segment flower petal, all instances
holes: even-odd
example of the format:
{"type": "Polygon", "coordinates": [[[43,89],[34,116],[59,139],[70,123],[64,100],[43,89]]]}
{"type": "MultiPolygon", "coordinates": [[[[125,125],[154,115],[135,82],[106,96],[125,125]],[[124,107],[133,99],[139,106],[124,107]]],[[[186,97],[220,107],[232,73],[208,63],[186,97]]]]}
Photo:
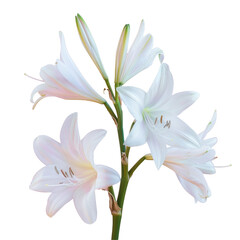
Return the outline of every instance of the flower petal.
{"type": "Polygon", "coordinates": [[[96,189],[105,189],[119,182],[120,181],[120,177],[118,173],[113,169],[109,167],[101,165],[96,165],[97,176],[96,185],[96,189]]]}
{"type": "Polygon", "coordinates": [[[60,185],[66,181],[66,180],[63,176],[58,174],[55,165],[48,165],[39,170],[34,176],[31,183],[30,188],[31,189],[35,191],[44,192],[50,192],[60,187],[63,187],[60,185]]]}
{"type": "Polygon", "coordinates": [[[179,180],[185,190],[195,198],[195,201],[205,202],[206,200],[210,195],[210,190],[204,177],[202,172],[198,169],[194,167],[190,166],[176,164],[165,162],[164,161],[164,165],[171,169],[176,173],[179,180]]]}
{"type": "Polygon", "coordinates": [[[128,46],[129,35],[130,33],[130,27],[128,23],[127,25],[125,25],[121,35],[120,38],[118,45],[116,56],[115,69],[115,82],[119,83],[119,77],[121,74],[124,63],[126,58],[128,46]]]}
{"type": "Polygon", "coordinates": [[[199,137],[202,139],[204,139],[208,133],[214,126],[216,122],[217,114],[217,112],[215,111],[210,122],[208,124],[203,132],[199,134],[199,137]]]}
{"type": "Polygon", "coordinates": [[[187,148],[193,148],[200,147],[200,140],[198,136],[188,125],[178,118],[173,118],[171,121],[171,125],[169,129],[165,133],[163,137],[164,137],[169,145],[172,146],[187,148]]]}
{"type": "Polygon", "coordinates": [[[211,138],[204,140],[204,144],[210,147],[212,147],[217,143],[217,139],[218,138],[214,137],[212,138],[211,138]]]}
{"type": "Polygon", "coordinates": [[[149,146],[153,159],[158,170],[160,168],[163,163],[165,159],[166,153],[166,144],[157,136],[153,134],[152,134],[148,136],[147,142],[149,146]]]}
{"type": "Polygon", "coordinates": [[[95,189],[93,186],[91,189],[87,191],[81,188],[78,188],[75,192],[73,198],[76,209],[79,215],[85,223],[91,224],[92,223],[96,221],[97,215],[96,201],[95,194],[95,189]]]}
{"type": "Polygon", "coordinates": [[[78,14],[77,15],[75,18],[78,31],[80,38],[84,46],[84,47],[93,61],[96,66],[103,77],[104,79],[108,79],[108,77],[103,66],[101,59],[99,55],[98,49],[90,31],[86,23],[82,17],[78,14]]]}
{"type": "Polygon", "coordinates": [[[35,154],[39,159],[41,161],[46,165],[56,164],[60,164],[65,161],[64,153],[61,147],[60,143],[47,136],[38,136],[34,141],[33,145],[35,154]]]}
{"type": "Polygon", "coordinates": [[[60,190],[60,188],[56,191],[55,191],[49,196],[47,205],[46,210],[48,216],[51,217],[55,215],[63,206],[71,200],[72,200],[75,189],[76,188],[62,187],[60,190]]]}
{"type": "Polygon", "coordinates": [[[196,92],[191,91],[187,91],[185,92],[180,92],[173,95],[169,100],[169,101],[162,106],[162,111],[167,111],[173,115],[177,116],[178,115],[183,111],[190,106],[199,98],[199,94],[196,92]]]}
{"type": "Polygon", "coordinates": [[[143,144],[146,143],[148,136],[148,132],[149,132],[146,126],[145,125],[144,121],[136,121],[136,122],[133,127],[129,134],[124,143],[124,145],[132,147],[133,146],[138,146],[143,144]]]}
{"type": "Polygon", "coordinates": [[[106,134],[107,133],[106,131],[102,129],[100,129],[92,131],[85,136],[81,141],[84,152],[87,160],[91,162],[92,165],[94,165],[94,151],[96,147],[100,142],[106,134]]]}
{"type": "Polygon", "coordinates": [[[77,113],[73,113],[67,117],[63,124],[60,135],[61,143],[62,147],[66,150],[65,151],[69,153],[73,156],[77,158],[77,157],[79,154],[80,139],[78,127],[78,117],[77,113]]]}
{"type": "Polygon", "coordinates": [[[148,107],[152,109],[156,109],[157,110],[160,106],[160,110],[162,110],[161,107],[170,97],[172,95],[173,87],[173,78],[171,73],[167,64],[163,63],[160,67],[158,73],[149,90],[146,95],[145,106],[146,107],[148,107]]]}
{"type": "Polygon", "coordinates": [[[118,87],[117,90],[122,100],[127,107],[129,111],[133,116],[136,120],[143,120],[142,113],[144,105],[144,101],[146,93],[142,90],[138,88],[129,86],[127,87],[118,87]]]}

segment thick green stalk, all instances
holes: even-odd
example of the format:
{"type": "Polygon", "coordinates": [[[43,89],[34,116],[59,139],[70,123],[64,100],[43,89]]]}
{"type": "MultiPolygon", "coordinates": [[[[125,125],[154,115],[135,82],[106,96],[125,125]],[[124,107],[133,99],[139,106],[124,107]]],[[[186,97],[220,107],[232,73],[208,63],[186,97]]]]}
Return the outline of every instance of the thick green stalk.
{"type": "Polygon", "coordinates": [[[117,201],[118,205],[121,209],[121,213],[118,215],[113,215],[112,237],[112,240],[118,240],[119,236],[120,227],[122,215],[123,206],[126,192],[128,184],[129,179],[128,170],[128,161],[126,155],[126,149],[124,143],[123,120],[123,115],[122,110],[117,91],[115,93],[115,106],[118,118],[118,122],[117,126],[118,132],[119,141],[121,157],[121,179],[119,191],[117,201]]]}

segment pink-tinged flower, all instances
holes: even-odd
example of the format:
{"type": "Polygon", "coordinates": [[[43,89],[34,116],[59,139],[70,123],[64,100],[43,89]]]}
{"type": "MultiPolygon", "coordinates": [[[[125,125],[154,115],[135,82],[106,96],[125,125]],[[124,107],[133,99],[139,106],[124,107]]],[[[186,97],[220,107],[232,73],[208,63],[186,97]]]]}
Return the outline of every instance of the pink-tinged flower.
{"type": "Polygon", "coordinates": [[[140,89],[135,87],[131,87],[129,86],[116,88],[121,98],[136,121],[130,133],[125,141],[125,146],[138,146],[147,142],[154,160],[157,168],[159,169],[165,159],[166,153],[166,145],[174,146],[195,148],[200,146],[200,141],[197,135],[188,125],[178,118],[179,114],[195,102],[199,95],[197,92],[182,92],[172,95],[173,89],[173,79],[170,71],[168,65],[164,64],[161,64],[159,71],[152,85],[147,93],[140,89]]]}
{"type": "Polygon", "coordinates": [[[62,128],[60,136],[60,143],[47,136],[39,136],[34,142],[34,150],[37,156],[46,166],[39,170],[35,175],[30,186],[32,190],[43,192],[51,192],[46,209],[48,216],[52,216],[69,201],[73,199],[77,212],[85,223],[92,223],[96,220],[97,214],[95,194],[95,189],[105,189],[119,182],[120,178],[118,173],[114,170],[106,166],[94,164],[94,150],[98,144],[106,134],[106,130],[96,130],[89,133],[80,141],[77,122],[77,114],[75,113],[69,116],[65,121],[62,128]]]}
{"type": "Polygon", "coordinates": [[[84,47],[88,53],[91,58],[98,69],[103,78],[104,79],[108,79],[108,77],[102,63],[98,50],[97,46],[91,33],[86,23],[82,17],[78,14],[77,15],[75,18],[78,31],[79,35],[84,47]]]}
{"type": "Polygon", "coordinates": [[[194,197],[195,201],[205,202],[211,194],[210,190],[206,181],[203,174],[213,174],[216,172],[212,160],[215,159],[215,151],[211,148],[217,143],[217,138],[204,139],[207,134],[213,127],[216,121],[216,111],[211,120],[204,131],[199,134],[201,146],[195,149],[173,148],[167,148],[166,158],[163,164],[167,167],[173,170],[176,174],[181,184],[186,191],[194,197]]]}
{"type": "Polygon", "coordinates": [[[153,39],[152,35],[148,34],[144,36],[144,29],[145,27],[144,22],[142,19],[138,33],[132,45],[128,51],[128,43],[130,31],[130,25],[125,25],[119,40],[116,56],[115,73],[115,82],[122,85],[137,74],[150,66],[151,66],[154,59],[158,54],[162,62],[163,58],[163,51],[158,48],[153,48],[153,39]]]}
{"type": "Polygon", "coordinates": [[[35,101],[33,108],[35,107],[38,102],[42,99],[46,97],[53,96],[69,100],[86,100],[95,102],[100,103],[104,103],[105,99],[100,96],[89,84],[82,75],[71,58],[67,50],[63,34],[60,32],[61,49],[60,60],[57,60],[56,65],[47,65],[41,69],[40,74],[43,83],[35,88],[32,93],[31,100],[33,102],[33,98],[36,93],[40,93],[41,97],[35,101]]]}

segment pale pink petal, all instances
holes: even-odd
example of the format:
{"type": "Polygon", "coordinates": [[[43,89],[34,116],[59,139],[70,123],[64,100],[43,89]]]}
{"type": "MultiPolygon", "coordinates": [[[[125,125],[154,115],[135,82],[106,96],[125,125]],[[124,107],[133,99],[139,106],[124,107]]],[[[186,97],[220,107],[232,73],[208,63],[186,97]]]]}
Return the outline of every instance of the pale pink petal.
{"type": "Polygon", "coordinates": [[[165,159],[166,153],[166,145],[159,136],[157,136],[153,134],[152,134],[148,136],[147,142],[149,146],[153,159],[158,170],[161,167],[165,159]]]}
{"type": "Polygon", "coordinates": [[[195,198],[195,201],[205,202],[206,200],[210,195],[210,190],[204,177],[202,172],[198,169],[194,167],[185,165],[176,164],[170,163],[165,161],[164,164],[166,166],[174,171],[175,171],[180,182],[186,191],[190,194],[195,198]]]}
{"type": "Polygon", "coordinates": [[[120,181],[120,177],[118,173],[113,169],[109,167],[101,165],[96,165],[95,168],[97,172],[96,189],[105,189],[119,182],[120,181]]]}
{"type": "Polygon", "coordinates": [[[106,131],[102,129],[100,129],[92,131],[85,136],[81,141],[82,146],[87,160],[93,165],[94,165],[94,151],[96,147],[100,142],[106,134],[106,131]]]}
{"type": "Polygon", "coordinates": [[[129,86],[127,87],[118,87],[117,90],[122,100],[127,107],[129,111],[134,117],[137,120],[142,120],[142,113],[144,105],[145,93],[144,91],[138,88],[129,86]]]}
{"type": "Polygon", "coordinates": [[[47,136],[38,136],[34,141],[33,145],[35,153],[39,159],[40,160],[46,165],[55,164],[60,164],[63,162],[65,162],[65,156],[61,146],[60,143],[59,143],[53,139],[47,136]]]}
{"type": "Polygon", "coordinates": [[[46,209],[47,215],[50,217],[54,216],[63,206],[71,200],[73,199],[73,195],[75,190],[75,188],[63,187],[55,191],[49,196],[46,209]]]}
{"type": "Polygon", "coordinates": [[[90,190],[89,188],[87,192],[86,189],[78,188],[75,192],[73,196],[74,203],[77,211],[79,215],[85,223],[86,223],[90,224],[96,221],[97,215],[96,201],[95,194],[95,189],[93,186],[90,190]]]}
{"type": "Polygon", "coordinates": [[[78,127],[78,117],[77,113],[73,113],[67,117],[63,124],[60,135],[61,143],[62,146],[65,150],[67,152],[72,155],[72,156],[77,158],[77,157],[79,154],[80,139],[78,127]]]}
{"type": "Polygon", "coordinates": [[[124,143],[124,145],[132,147],[133,146],[138,146],[143,144],[146,143],[148,136],[148,132],[149,132],[146,126],[144,121],[136,121],[136,122],[133,127],[129,134],[124,143]]]}
{"type": "Polygon", "coordinates": [[[37,172],[34,176],[31,183],[30,188],[31,189],[35,191],[44,192],[51,192],[59,187],[66,182],[66,180],[62,175],[57,172],[60,171],[55,165],[49,165],[45,167],[44,167],[37,172]]]}

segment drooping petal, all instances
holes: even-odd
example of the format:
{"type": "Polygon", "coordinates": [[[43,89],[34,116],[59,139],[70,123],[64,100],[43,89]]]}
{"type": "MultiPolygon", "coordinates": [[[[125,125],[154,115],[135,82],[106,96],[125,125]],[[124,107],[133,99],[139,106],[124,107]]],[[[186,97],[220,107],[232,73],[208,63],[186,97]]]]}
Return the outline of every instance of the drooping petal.
{"type": "Polygon", "coordinates": [[[154,161],[157,168],[158,169],[160,168],[163,163],[165,159],[166,153],[166,145],[159,136],[157,136],[153,134],[149,135],[147,141],[148,144],[154,161]]]}
{"type": "Polygon", "coordinates": [[[66,180],[63,176],[56,172],[58,171],[58,170],[55,165],[48,165],[39,170],[34,176],[31,183],[30,188],[31,189],[35,191],[44,192],[51,192],[56,189],[60,187],[66,180]]]}
{"type": "Polygon", "coordinates": [[[108,77],[103,66],[98,50],[98,49],[90,31],[87,25],[82,17],[78,14],[77,15],[75,18],[76,19],[76,23],[79,35],[84,47],[93,61],[96,66],[103,77],[104,79],[108,79],[108,77]]]}
{"type": "Polygon", "coordinates": [[[119,77],[121,74],[123,66],[125,62],[128,46],[129,35],[130,33],[130,27],[128,23],[127,25],[125,25],[121,35],[120,38],[118,45],[116,56],[115,67],[115,82],[119,83],[119,77]]]}
{"type": "Polygon", "coordinates": [[[80,186],[75,192],[73,198],[76,209],[79,215],[85,223],[91,224],[92,223],[96,221],[97,215],[96,201],[95,194],[95,188],[93,187],[87,191],[85,190],[87,189],[82,189],[80,186]]]}
{"type": "Polygon", "coordinates": [[[162,111],[161,106],[168,100],[172,94],[173,88],[173,78],[171,73],[167,64],[163,63],[160,67],[156,77],[146,95],[145,106],[146,107],[157,110],[158,110],[159,107],[162,111]]]}
{"type": "Polygon", "coordinates": [[[117,90],[122,100],[127,107],[130,112],[136,120],[143,120],[142,113],[144,105],[145,94],[147,94],[142,90],[138,88],[129,86],[127,87],[118,87],[117,90]]]}
{"type": "Polygon", "coordinates": [[[199,95],[197,92],[187,91],[185,92],[180,92],[173,95],[162,107],[162,111],[167,111],[171,114],[177,116],[187,108],[193,104],[199,97],[199,95]]]}
{"type": "Polygon", "coordinates": [[[61,147],[60,143],[47,136],[38,136],[34,141],[33,145],[34,151],[38,158],[46,165],[56,164],[60,164],[65,161],[65,158],[64,153],[61,147]]]}
{"type": "Polygon", "coordinates": [[[171,124],[169,129],[165,133],[163,137],[165,138],[167,142],[170,146],[188,148],[196,148],[200,147],[200,140],[198,136],[188,125],[178,118],[174,118],[171,120],[171,124]]]}
{"type": "Polygon", "coordinates": [[[105,189],[119,182],[120,181],[120,177],[118,173],[113,169],[109,167],[101,165],[96,165],[97,176],[96,185],[96,189],[105,189]]]}
{"type": "Polygon", "coordinates": [[[144,121],[139,120],[141,121],[136,121],[136,122],[133,127],[129,134],[124,143],[124,145],[132,147],[133,146],[138,146],[143,144],[146,143],[148,136],[148,132],[149,132],[144,122],[144,121]]]}
{"type": "Polygon", "coordinates": [[[85,136],[81,141],[82,146],[87,160],[93,165],[94,165],[94,151],[96,147],[100,142],[106,134],[106,131],[102,129],[100,129],[92,131],[85,136]]]}
{"type": "Polygon", "coordinates": [[[194,167],[185,165],[182,165],[170,163],[165,161],[164,165],[171,169],[176,173],[179,180],[185,190],[195,198],[195,201],[205,202],[208,196],[209,197],[210,195],[210,190],[204,177],[202,172],[198,169],[194,167]]]}
{"type": "Polygon", "coordinates": [[[217,142],[217,138],[215,137],[211,138],[210,138],[203,141],[205,145],[210,146],[208,147],[213,147],[217,142]]]}
{"type": "Polygon", "coordinates": [[[50,217],[54,216],[63,206],[71,200],[73,199],[73,195],[75,190],[75,188],[63,187],[55,191],[49,196],[46,209],[47,215],[50,217]]]}
{"type": "Polygon", "coordinates": [[[216,122],[217,114],[217,112],[215,111],[210,122],[208,124],[203,132],[199,134],[199,137],[202,139],[204,139],[208,133],[214,126],[216,122]]]}
{"type": "Polygon", "coordinates": [[[62,147],[66,150],[65,151],[71,154],[73,155],[71,156],[78,156],[79,152],[80,139],[78,127],[78,117],[77,113],[73,113],[67,117],[63,124],[60,135],[61,143],[62,147]]]}

